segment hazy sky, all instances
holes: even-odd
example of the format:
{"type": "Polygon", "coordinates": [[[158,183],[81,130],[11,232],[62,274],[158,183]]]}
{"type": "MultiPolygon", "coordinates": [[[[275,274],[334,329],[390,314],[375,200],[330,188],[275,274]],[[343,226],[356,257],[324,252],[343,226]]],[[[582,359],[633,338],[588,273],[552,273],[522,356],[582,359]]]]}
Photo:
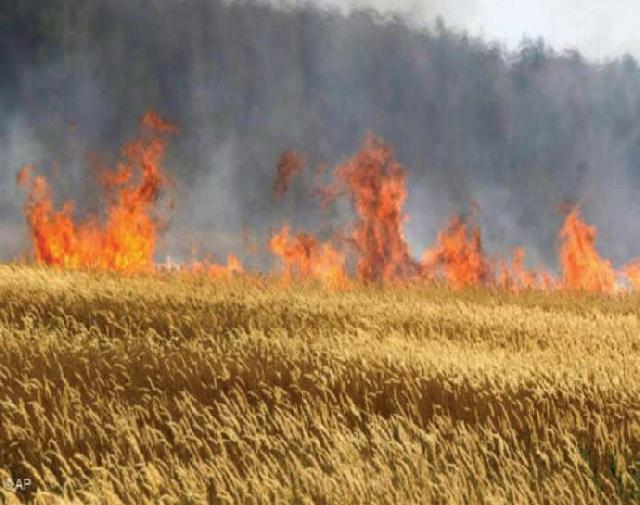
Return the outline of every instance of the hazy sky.
{"type": "Polygon", "coordinates": [[[464,28],[470,33],[503,42],[509,47],[517,47],[524,35],[532,37],[542,36],[556,49],[576,48],[587,56],[598,59],[621,55],[626,52],[640,57],[640,0],[350,0],[312,0],[320,4],[338,6],[350,5],[369,6],[384,10],[398,10],[412,13],[414,19],[421,19],[428,22],[440,14],[448,24],[464,28]]]}

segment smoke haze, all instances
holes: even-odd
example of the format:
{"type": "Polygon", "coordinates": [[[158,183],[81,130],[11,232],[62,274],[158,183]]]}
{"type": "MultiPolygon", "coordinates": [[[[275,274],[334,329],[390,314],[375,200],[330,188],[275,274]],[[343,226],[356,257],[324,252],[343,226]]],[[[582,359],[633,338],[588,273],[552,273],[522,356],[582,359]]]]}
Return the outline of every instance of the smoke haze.
{"type": "MultiPolygon", "coordinates": [[[[431,25],[439,16],[458,29],[463,29],[474,35],[481,35],[490,40],[499,41],[512,50],[518,48],[524,37],[545,39],[550,45],[558,50],[578,50],[588,57],[599,59],[614,58],[626,53],[640,56],[640,40],[637,36],[636,20],[640,12],[640,5],[634,0],[429,0],[352,0],[348,2],[333,0],[314,0],[313,4],[326,8],[336,8],[346,12],[361,8],[371,8],[387,14],[400,13],[412,19],[414,24],[431,25]]],[[[282,0],[274,4],[289,5],[295,3],[282,0]]]]}
{"type": "MultiPolygon", "coordinates": [[[[321,216],[307,190],[311,176],[304,173],[280,205],[273,203],[271,191],[276,162],[282,150],[292,148],[307,154],[312,168],[323,162],[332,167],[354,152],[369,129],[387,140],[408,172],[409,184],[407,235],[414,254],[419,255],[449,216],[479,205],[478,219],[490,254],[525,245],[533,263],[555,264],[557,231],[562,218],[556,207],[564,200],[583,202],[586,217],[601,228],[600,251],[618,263],[640,255],[640,234],[635,217],[640,209],[640,69],[633,57],[607,53],[610,61],[595,63],[578,53],[561,50],[573,45],[571,37],[558,39],[560,27],[544,33],[561,48],[556,50],[540,39],[515,45],[515,35],[475,38],[441,22],[422,25],[399,15],[383,17],[371,10],[339,10],[317,5],[213,0],[142,0],[135,3],[123,0],[31,0],[0,15],[0,251],[4,260],[13,257],[26,247],[21,193],[15,187],[15,172],[25,163],[34,163],[52,178],[60,198],[74,198],[80,212],[99,208],[86,158],[97,153],[112,164],[123,141],[135,134],[139,115],[151,108],[181,125],[181,134],[171,145],[166,166],[177,184],[177,205],[160,252],[183,258],[192,245],[219,258],[233,250],[246,253],[247,233],[263,245],[269,229],[287,221],[295,227],[330,230],[326,223],[341,221],[349,208],[339,207],[321,216]]],[[[488,34],[491,26],[509,27],[507,6],[500,10],[504,18],[488,16],[488,1],[476,0],[469,9],[456,2],[434,2],[427,11],[416,1],[402,9],[430,21],[438,14],[448,23],[488,34]]],[[[584,44],[586,54],[601,57],[588,48],[598,46],[595,40],[584,44]]],[[[603,46],[618,48],[604,33],[603,46]]]]}

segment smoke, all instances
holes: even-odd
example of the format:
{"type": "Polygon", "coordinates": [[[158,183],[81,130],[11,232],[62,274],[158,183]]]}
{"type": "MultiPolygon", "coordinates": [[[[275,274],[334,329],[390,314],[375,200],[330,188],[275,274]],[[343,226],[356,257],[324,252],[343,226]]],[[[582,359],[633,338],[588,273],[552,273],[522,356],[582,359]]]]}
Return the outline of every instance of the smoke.
{"type": "Polygon", "coordinates": [[[0,244],[2,244],[2,256],[16,257],[26,245],[26,235],[21,217],[21,207],[20,200],[16,197],[15,168],[41,158],[43,154],[41,147],[36,140],[34,131],[29,125],[25,124],[23,117],[17,116],[6,121],[0,140],[0,197],[0,244]]]}
{"type": "Polygon", "coordinates": [[[434,2],[426,12],[420,2],[407,2],[403,15],[383,15],[333,4],[207,0],[144,0],[134,3],[122,0],[65,0],[61,9],[44,9],[39,5],[6,14],[16,28],[0,34],[0,150],[0,257],[13,258],[24,246],[22,196],[15,186],[15,173],[23,163],[34,162],[57,183],[58,194],[77,201],[79,214],[99,207],[88,158],[98,152],[109,165],[116,161],[120,144],[136,133],[138,116],[152,108],[181,126],[181,135],[171,145],[166,167],[176,182],[176,206],[159,253],[184,259],[192,246],[221,260],[230,251],[247,254],[256,242],[265,250],[268,234],[286,221],[295,229],[328,229],[344,221],[349,209],[342,206],[322,215],[310,190],[311,172],[321,162],[333,167],[355,152],[369,129],[389,142],[408,171],[407,236],[415,257],[436,238],[437,231],[451,215],[478,207],[477,216],[490,254],[525,245],[531,264],[555,265],[557,231],[562,220],[556,206],[566,200],[583,202],[585,217],[600,228],[600,250],[618,263],[640,255],[640,231],[635,224],[640,180],[640,68],[630,56],[596,64],[574,52],[559,52],[540,41],[527,42],[517,49],[507,49],[489,40],[472,37],[439,22],[420,27],[415,18],[431,20],[439,14],[459,25],[486,17],[486,3],[477,0],[468,11],[451,2],[434,2]],[[275,163],[284,149],[300,150],[309,160],[309,167],[279,206],[271,200],[275,163]]]}
{"type": "MultiPolygon", "coordinates": [[[[308,0],[305,5],[309,6],[313,5],[322,10],[339,12],[344,15],[348,15],[353,12],[369,10],[386,17],[400,16],[417,24],[427,25],[439,17],[447,19],[459,26],[463,26],[481,14],[481,7],[487,7],[479,0],[431,0],[427,2],[420,0],[352,0],[348,1],[340,0],[308,0]]],[[[294,8],[302,3],[297,0],[264,0],[264,2],[279,8],[294,8]]]]}
{"type": "MultiPolygon", "coordinates": [[[[582,0],[578,3],[573,0],[464,0],[355,0],[348,1],[326,0],[313,0],[313,4],[326,9],[335,9],[345,13],[360,9],[372,9],[390,16],[397,14],[403,15],[415,25],[430,26],[440,17],[444,19],[451,25],[475,35],[498,41],[513,51],[518,48],[525,36],[532,39],[542,38],[558,50],[578,50],[590,58],[601,60],[627,53],[640,55],[640,42],[637,37],[635,18],[638,12],[637,2],[633,0],[582,0]]],[[[296,5],[296,1],[272,0],[273,5],[290,7],[296,5]]]]}
{"type": "Polygon", "coordinates": [[[242,192],[238,178],[236,142],[230,137],[211,149],[209,158],[204,161],[213,170],[196,172],[193,185],[189,187],[182,186],[177,188],[175,218],[170,221],[167,241],[159,248],[180,262],[188,261],[193,254],[214,255],[212,259],[218,261],[223,260],[231,253],[242,251],[244,247],[242,231],[244,224],[242,220],[243,213],[242,202],[237,196],[242,192]]]}

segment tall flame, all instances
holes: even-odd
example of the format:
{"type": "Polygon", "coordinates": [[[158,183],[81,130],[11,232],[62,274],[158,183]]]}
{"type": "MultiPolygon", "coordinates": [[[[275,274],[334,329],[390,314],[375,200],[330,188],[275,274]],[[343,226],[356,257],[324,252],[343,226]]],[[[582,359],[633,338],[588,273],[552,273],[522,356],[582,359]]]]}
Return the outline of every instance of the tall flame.
{"type": "Polygon", "coordinates": [[[45,177],[32,175],[34,168],[30,166],[25,167],[18,173],[18,181],[26,190],[25,215],[30,228],[36,262],[70,268],[86,268],[109,269],[128,273],[150,270],[154,263],[154,255],[160,223],[154,212],[160,192],[168,181],[161,168],[165,153],[169,134],[175,133],[178,129],[153,112],[144,115],[141,120],[142,134],[140,138],[126,145],[121,152],[125,160],[118,164],[115,170],[105,172],[101,179],[109,196],[103,221],[96,216],[90,216],[81,222],[75,222],[73,216],[74,207],[72,202],[65,203],[61,210],[56,210],[53,203],[53,196],[45,177]]]}
{"type": "Polygon", "coordinates": [[[366,281],[388,280],[398,277],[405,277],[417,274],[418,266],[411,256],[404,236],[403,227],[406,217],[403,208],[407,193],[405,169],[394,158],[392,151],[382,140],[368,133],[358,153],[336,169],[336,175],[345,186],[358,216],[351,237],[358,253],[357,269],[359,277],[366,281]]]}
{"type": "Polygon", "coordinates": [[[598,253],[595,246],[597,231],[595,227],[587,225],[581,218],[580,208],[576,206],[570,210],[566,217],[560,233],[561,244],[559,252],[562,269],[562,284],[565,288],[608,293],[613,292],[616,286],[616,275],[610,261],[603,259],[598,253]]]}

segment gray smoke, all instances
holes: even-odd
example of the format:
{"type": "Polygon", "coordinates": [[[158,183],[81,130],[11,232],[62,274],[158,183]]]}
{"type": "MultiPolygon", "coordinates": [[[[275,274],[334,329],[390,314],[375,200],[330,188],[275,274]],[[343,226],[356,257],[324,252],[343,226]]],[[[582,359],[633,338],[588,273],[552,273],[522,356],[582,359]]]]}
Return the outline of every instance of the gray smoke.
{"type": "Polygon", "coordinates": [[[172,144],[167,166],[177,184],[177,206],[158,256],[185,258],[192,245],[221,259],[230,251],[245,252],[248,234],[264,246],[269,231],[287,221],[295,227],[325,230],[345,218],[343,207],[322,215],[309,191],[312,175],[305,174],[279,206],[270,199],[276,159],[284,149],[301,150],[315,165],[335,165],[357,150],[368,129],[388,140],[409,173],[407,237],[416,256],[433,241],[439,228],[454,214],[479,205],[478,217],[489,253],[505,253],[517,245],[526,246],[532,264],[554,265],[560,215],[556,206],[566,200],[582,202],[587,219],[601,228],[600,250],[618,263],[640,255],[640,231],[635,223],[640,185],[640,67],[629,55],[594,64],[576,52],[556,52],[541,41],[524,41],[516,51],[457,31],[440,22],[423,29],[401,15],[379,14],[371,10],[320,9],[317,5],[217,0],[64,0],[62,8],[45,9],[42,4],[59,2],[39,0],[30,7],[7,7],[0,34],[0,257],[11,258],[25,247],[21,194],[15,187],[15,171],[30,161],[55,180],[56,194],[77,200],[79,213],[100,208],[86,159],[92,153],[102,153],[108,162],[116,161],[120,144],[136,134],[138,116],[152,108],[181,125],[181,134],[172,144]]]}

